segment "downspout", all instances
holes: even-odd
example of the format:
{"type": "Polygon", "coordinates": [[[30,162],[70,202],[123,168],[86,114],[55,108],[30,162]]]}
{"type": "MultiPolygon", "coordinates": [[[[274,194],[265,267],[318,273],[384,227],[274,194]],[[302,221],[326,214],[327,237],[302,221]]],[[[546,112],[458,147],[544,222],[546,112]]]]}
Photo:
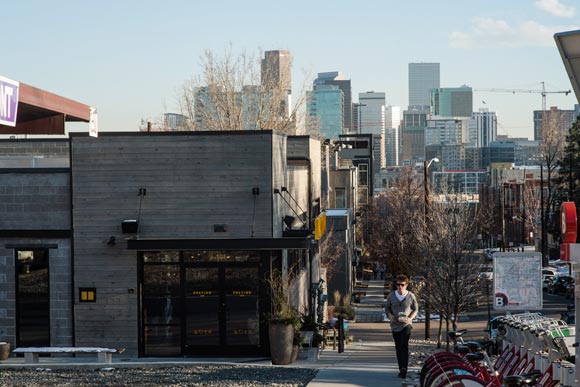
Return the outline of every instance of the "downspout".
{"type": "Polygon", "coordinates": [[[74,199],[73,194],[73,177],[72,136],[69,136],[69,191],[70,201],[69,205],[70,213],[70,228],[71,232],[70,241],[70,259],[71,303],[71,330],[72,346],[76,346],[76,325],[75,302],[75,264],[74,239],[75,235],[74,230],[74,217],[73,213],[74,209],[73,203],[74,199]]]}
{"type": "MultiPolygon", "coordinates": [[[[308,213],[308,225],[310,229],[312,229],[313,223],[311,218],[312,216],[312,162],[310,158],[305,156],[297,156],[293,157],[287,157],[287,161],[302,161],[307,163],[308,171],[308,205],[307,209],[308,213]]],[[[317,283],[318,279],[313,278],[314,273],[312,269],[313,263],[313,254],[309,248],[309,269],[310,285],[309,289],[312,289],[312,284],[317,283]]],[[[309,309],[313,310],[312,305],[309,309]]]]}

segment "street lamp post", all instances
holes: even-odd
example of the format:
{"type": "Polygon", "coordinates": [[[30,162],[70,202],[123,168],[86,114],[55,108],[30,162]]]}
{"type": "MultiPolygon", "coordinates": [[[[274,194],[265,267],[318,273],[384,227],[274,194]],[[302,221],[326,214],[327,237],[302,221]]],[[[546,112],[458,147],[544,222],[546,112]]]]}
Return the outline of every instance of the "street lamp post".
{"type": "MultiPolygon", "coordinates": [[[[425,231],[429,230],[428,229],[428,216],[430,199],[429,168],[432,162],[439,162],[439,158],[432,158],[434,159],[424,161],[424,204],[424,211],[425,231]]],[[[426,285],[425,310],[425,340],[429,340],[430,336],[430,273],[431,272],[427,271],[426,276],[426,285]]]]}

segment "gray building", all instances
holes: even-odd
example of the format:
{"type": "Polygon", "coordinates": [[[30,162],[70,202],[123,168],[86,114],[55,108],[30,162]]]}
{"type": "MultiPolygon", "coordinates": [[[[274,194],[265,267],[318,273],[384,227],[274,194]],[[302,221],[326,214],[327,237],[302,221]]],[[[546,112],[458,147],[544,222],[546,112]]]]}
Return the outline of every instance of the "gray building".
{"type": "Polygon", "coordinates": [[[435,89],[440,87],[440,63],[408,63],[408,76],[409,106],[430,106],[430,90],[435,89]]]}
{"type": "Polygon", "coordinates": [[[534,131],[534,140],[541,140],[542,138],[541,132],[544,121],[550,127],[554,127],[558,129],[562,132],[567,135],[574,122],[575,122],[578,116],[575,110],[563,110],[556,107],[552,107],[547,111],[538,110],[533,111],[534,131]]]}
{"type": "Polygon", "coordinates": [[[439,88],[431,90],[431,100],[430,104],[432,116],[455,117],[467,117],[471,118],[473,111],[473,92],[472,88],[465,85],[457,88],[439,88]]]}
{"type": "Polygon", "coordinates": [[[277,269],[290,279],[289,295],[295,308],[311,312],[316,309],[307,289],[320,280],[319,256],[311,238],[313,221],[320,210],[320,142],[306,137],[291,138],[273,131],[223,132],[101,133],[98,139],[75,133],[69,140],[15,140],[0,142],[0,154],[10,154],[3,170],[3,202],[14,204],[3,207],[0,258],[3,274],[0,279],[0,335],[15,346],[91,346],[125,348],[127,356],[208,356],[212,354],[269,354],[266,318],[271,309],[265,279],[277,269]]]}

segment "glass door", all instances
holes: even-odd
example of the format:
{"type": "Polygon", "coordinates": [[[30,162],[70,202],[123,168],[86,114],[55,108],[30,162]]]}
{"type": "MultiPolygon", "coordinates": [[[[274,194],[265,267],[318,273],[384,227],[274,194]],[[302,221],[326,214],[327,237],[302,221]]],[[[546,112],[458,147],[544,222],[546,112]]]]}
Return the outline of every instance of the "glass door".
{"type": "Polygon", "coordinates": [[[185,277],[186,337],[186,348],[197,347],[218,347],[221,343],[220,337],[221,325],[221,315],[224,311],[220,291],[220,271],[218,267],[187,267],[185,277]]]}
{"type": "Polygon", "coordinates": [[[254,267],[248,268],[225,268],[224,287],[226,315],[225,328],[225,337],[226,345],[233,346],[256,346],[260,344],[259,319],[259,277],[258,268],[254,267]]]}
{"type": "Polygon", "coordinates": [[[17,302],[16,306],[17,346],[32,347],[50,346],[50,309],[49,286],[49,260],[48,249],[36,249],[32,250],[16,250],[16,298],[17,302]]]}

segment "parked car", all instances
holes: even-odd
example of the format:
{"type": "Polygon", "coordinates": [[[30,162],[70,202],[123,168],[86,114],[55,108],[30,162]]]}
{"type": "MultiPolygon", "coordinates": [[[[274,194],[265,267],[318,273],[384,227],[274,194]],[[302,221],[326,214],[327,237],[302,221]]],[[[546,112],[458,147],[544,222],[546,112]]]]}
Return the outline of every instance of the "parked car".
{"type": "Polygon", "coordinates": [[[484,265],[480,267],[478,277],[479,280],[489,280],[489,281],[493,280],[493,266],[491,265],[484,265]]]}
{"type": "Polygon", "coordinates": [[[543,274],[542,277],[542,291],[548,291],[548,285],[553,281],[554,277],[554,275],[550,274],[543,274]]]}
{"type": "Polygon", "coordinates": [[[552,267],[546,267],[542,268],[542,275],[551,275],[553,276],[557,274],[557,269],[552,267]]]}
{"type": "Polygon", "coordinates": [[[548,293],[553,294],[566,294],[566,288],[569,284],[574,282],[574,278],[570,276],[564,275],[557,275],[548,285],[548,290],[547,288],[548,293]]]}

